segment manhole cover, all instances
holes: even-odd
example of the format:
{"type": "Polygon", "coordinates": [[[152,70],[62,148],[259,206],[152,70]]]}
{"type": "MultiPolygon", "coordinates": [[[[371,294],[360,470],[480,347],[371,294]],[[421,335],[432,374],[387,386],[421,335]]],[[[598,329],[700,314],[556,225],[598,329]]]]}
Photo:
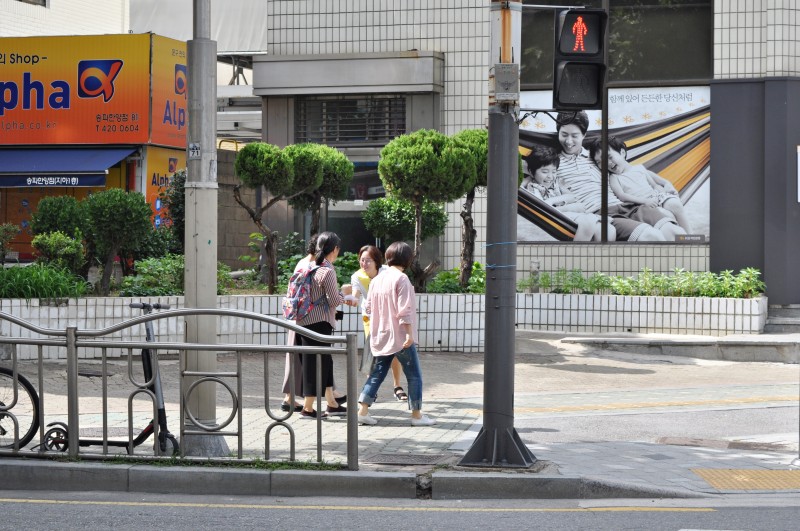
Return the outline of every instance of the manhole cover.
{"type": "Polygon", "coordinates": [[[405,465],[435,464],[448,456],[444,454],[415,454],[393,453],[381,453],[370,456],[364,460],[365,463],[380,464],[405,465]]]}

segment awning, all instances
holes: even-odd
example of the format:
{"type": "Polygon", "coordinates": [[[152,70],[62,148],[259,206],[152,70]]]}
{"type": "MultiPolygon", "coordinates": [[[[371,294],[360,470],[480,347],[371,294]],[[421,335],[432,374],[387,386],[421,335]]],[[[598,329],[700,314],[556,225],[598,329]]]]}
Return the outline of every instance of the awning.
{"type": "Polygon", "coordinates": [[[104,186],[108,168],[135,152],[136,148],[128,147],[124,148],[20,148],[0,149],[0,188],[7,187],[91,187],[104,186]]]}

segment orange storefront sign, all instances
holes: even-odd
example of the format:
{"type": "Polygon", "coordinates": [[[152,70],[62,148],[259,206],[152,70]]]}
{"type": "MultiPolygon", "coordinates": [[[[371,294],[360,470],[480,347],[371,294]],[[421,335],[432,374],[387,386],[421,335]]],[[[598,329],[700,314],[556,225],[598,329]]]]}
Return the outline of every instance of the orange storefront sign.
{"type": "Polygon", "coordinates": [[[0,38],[0,144],[40,145],[67,144],[157,144],[185,149],[187,120],[186,101],[186,43],[149,34],[116,35],[0,38]]]}

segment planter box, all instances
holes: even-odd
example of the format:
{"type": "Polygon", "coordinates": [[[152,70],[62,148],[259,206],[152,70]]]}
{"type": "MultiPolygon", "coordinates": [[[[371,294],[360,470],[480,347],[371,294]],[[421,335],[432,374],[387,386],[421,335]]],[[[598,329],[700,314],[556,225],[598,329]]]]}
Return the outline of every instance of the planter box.
{"type": "MultiPolygon", "coordinates": [[[[767,298],[751,299],[727,299],[544,294],[516,294],[516,325],[518,329],[576,332],[622,332],[684,334],[722,336],[730,334],[757,334],[763,332],[767,314],[767,298]]],[[[422,351],[484,352],[484,296],[477,294],[419,294],[418,299],[418,342],[422,351]]],[[[38,300],[0,299],[0,311],[8,313],[42,328],[64,330],[69,326],[98,330],[139,315],[142,311],[129,308],[129,303],[142,301],[168,303],[174,308],[184,308],[184,297],[163,297],[159,298],[85,298],[63,302],[58,306],[43,305],[38,300]]],[[[219,317],[217,327],[218,343],[279,344],[286,342],[285,330],[280,327],[238,318],[219,317]]],[[[218,307],[279,316],[281,312],[281,295],[266,296],[219,296],[218,307]]],[[[156,336],[161,341],[182,341],[184,337],[183,319],[163,319],[154,322],[156,336]]],[[[340,333],[357,332],[359,348],[364,347],[360,311],[348,307],[338,329],[340,333]]],[[[39,335],[0,319],[0,335],[30,338],[39,335]]],[[[144,326],[119,331],[106,337],[125,340],[144,340],[144,326]]],[[[65,349],[42,347],[45,359],[65,358],[65,349]]],[[[20,359],[31,359],[37,356],[36,347],[19,346],[20,359]]],[[[100,358],[100,351],[81,350],[80,357],[100,358]]],[[[121,356],[123,351],[109,349],[108,356],[121,356]]]]}
{"type": "Polygon", "coordinates": [[[634,296],[555,294],[517,294],[517,327],[521,329],[558,331],[587,333],[602,332],[661,333],[666,334],[723,336],[731,334],[763,334],[767,316],[768,305],[766,297],[752,299],[634,296]]]}

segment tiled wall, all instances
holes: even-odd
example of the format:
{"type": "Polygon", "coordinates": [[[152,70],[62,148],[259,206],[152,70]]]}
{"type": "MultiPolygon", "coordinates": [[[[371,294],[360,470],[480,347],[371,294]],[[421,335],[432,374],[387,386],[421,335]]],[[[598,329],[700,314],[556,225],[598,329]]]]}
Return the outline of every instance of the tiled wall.
{"type": "Polygon", "coordinates": [[[800,71],[800,62],[797,57],[800,50],[800,36],[797,25],[800,20],[800,3],[795,0],[717,0],[714,4],[714,79],[760,78],[765,77],[796,76],[800,71]]]}
{"type": "Polygon", "coordinates": [[[112,34],[127,33],[130,25],[129,12],[129,0],[51,0],[47,8],[13,0],[0,0],[0,37],[18,36],[112,34]]]}
{"type": "Polygon", "coordinates": [[[586,275],[596,272],[615,275],[636,276],[645,266],[657,274],[670,274],[676,269],[697,272],[707,271],[709,266],[708,245],[637,244],[621,243],[595,244],[587,243],[556,243],[552,244],[517,244],[517,280],[526,279],[534,270],[554,272],[562,268],[569,270],[578,269],[586,275]]]}
{"type": "MultiPolygon", "coordinates": [[[[723,299],[534,294],[516,294],[516,328],[522,329],[576,332],[629,332],[709,335],[754,334],[762,332],[767,318],[767,299],[723,299]]],[[[458,295],[426,294],[418,296],[418,343],[422,351],[454,352],[483,352],[485,329],[484,295],[474,294],[458,295]]],[[[0,299],[0,311],[26,321],[40,328],[64,331],[69,325],[83,329],[100,330],[140,315],[142,311],[129,308],[131,302],[149,300],[144,298],[84,298],[58,307],[40,305],[38,300],[0,299]]],[[[285,328],[247,318],[222,316],[217,318],[217,340],[219,344],[283,345],[286,341],[285,328]]],[[[223,296],[218,299],[218,307],[280,317],[281,296],[223,296]]],[[[184,341],[184,316],[179,316],[153,321],[157,341],[174,342],[184,341]]],[[[359,311],[348,308],[336,334],[356,332],[359,348],[363,348],[364,340],[359,311]]],[[[0,337],[42,338],[39,334],[5,320],[0,320],[0,337]]],[[[137,325],[99,338],[129,341],[144,341],[144,325],[137,325]]],[[[44,359],[66,358],[65,347],[44,346],[44,359]]],[[[170,304],[172,308],[183,308],[183,297],[163,297],[149,301],[170,304]]],[[[35,359],[38,347],[20,346],[18,353],[21,359],[35,359]]],[[[79,358],[100,358],[100,349],[83,349],[79,353],[79,358]]],[[[123,355],[122,349],[108,349],[107,356],[112,357],[123,355]]],[[[7,355],[7,349],[0,348],[0,355],[7,355]]]]}

